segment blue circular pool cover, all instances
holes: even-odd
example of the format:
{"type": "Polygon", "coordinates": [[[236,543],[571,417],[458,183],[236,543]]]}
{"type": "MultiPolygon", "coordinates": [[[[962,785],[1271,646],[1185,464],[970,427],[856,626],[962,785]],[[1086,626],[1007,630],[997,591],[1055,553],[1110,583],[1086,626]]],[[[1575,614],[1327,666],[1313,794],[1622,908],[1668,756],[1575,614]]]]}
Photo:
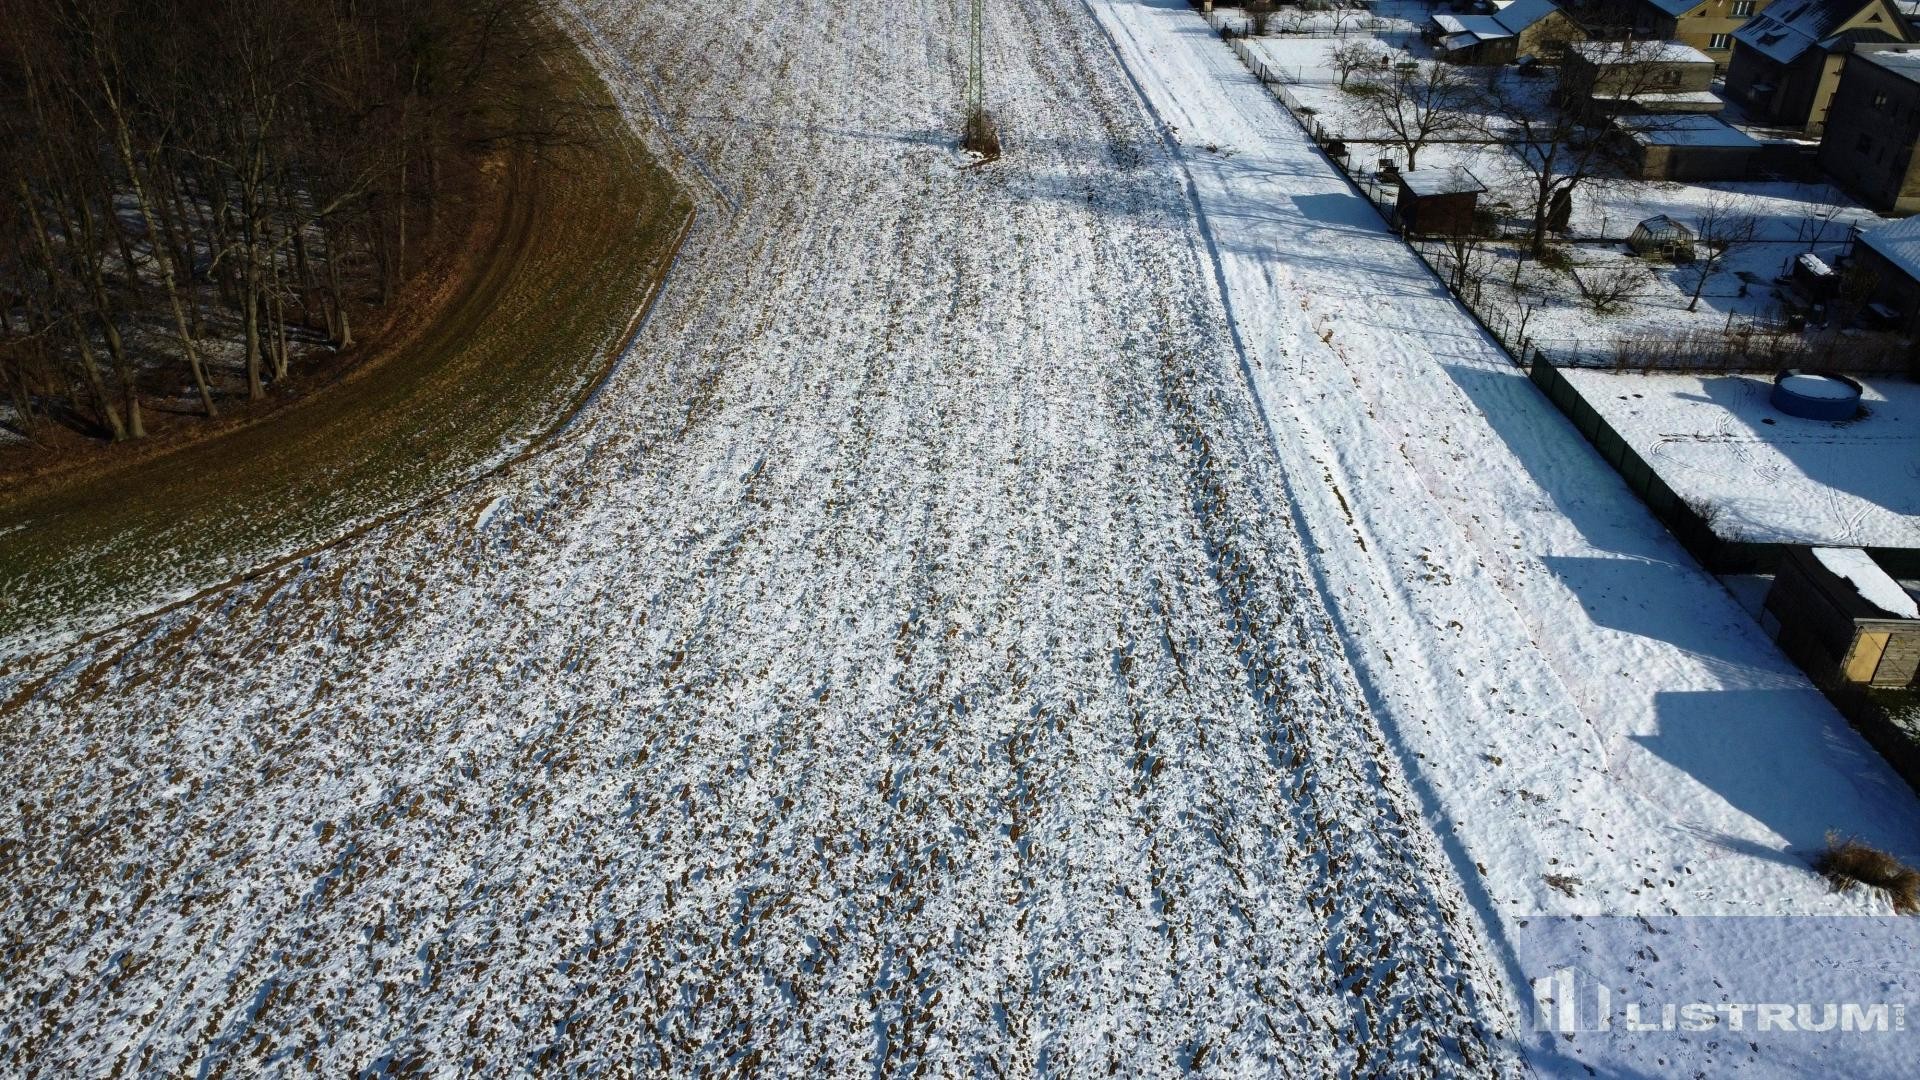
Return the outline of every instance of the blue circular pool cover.
{"type": "Polygon", "coordinates": [[[1848,377],[1833,371],[1796,369],[1782,370],[1775,378],[1770,400],[1774,408],[1788,415],[1812,420],[1839,421],[1851,420],[1860,412],[1862,392],[1860,384],[1848,377]]]}

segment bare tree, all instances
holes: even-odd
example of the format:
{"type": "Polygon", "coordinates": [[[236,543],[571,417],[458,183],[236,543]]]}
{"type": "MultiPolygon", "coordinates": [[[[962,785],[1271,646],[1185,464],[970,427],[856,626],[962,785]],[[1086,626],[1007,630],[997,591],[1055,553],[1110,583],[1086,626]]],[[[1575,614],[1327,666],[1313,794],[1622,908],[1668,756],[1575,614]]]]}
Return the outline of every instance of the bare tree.
{"type": "Polygon", "coordinates": [[[1596,314],[1608,314],[1617,310],[1638,293],[1645,282],[1646,274],[1642,268],[1627,266],[1575,269],[1572,275],[1584,301],[1596,314]]]}
{"type": "MultiPolygon", "coordinates": [[[[1529,251],[1536,259],[1546,249],[1549,232],[1570,213],[1576,191],[1621,178],[1621,156],[1613,126],[1644,95],[1670,89],[1673,66],[1663,61],[1663,42],[1599,42],[1585,46],[1599,62],[1589,67],[1589,77],[1566,80],[1557,91],[1558,104],[1543,105],[1518,88],[1499,81],[1489,84],[1476,108],[1479,130],[1488,140],[1508,146],[1506,168],[1529,219],[1529,251]]],[[[1652,131],[1674,120],[1655,115],[1636,117],[1639,130],[1652,131]]]]}
{"type": "Polygon", "coordinates": [[[1362,71],[1386,68],[1388,55],[1371,40],[1358,39],[1344,42],[1330,51],[1329,57],[1338,74],[1338,86],[1343,90],[1348,88],[1349,80],[1354,74],[1362,71]]]}
{"type": "Polygon", "coordinates": [[[1879,291],[1881,282],[1878,272],[1857,259],[1848,261],[1841,271],[1837,294],[1838,305],[1845,321],[1850,321],[1871,303],[1879,291]]]}
{"type": "Polygon", "coordinates": [[[1472,130],[1472,120],[1466,109],[1474,97],[1474,87],[1466,75],[1453,65],[1407,59],[1364,79],[1358,113],[1371,129],[1369,136],[1394,145],[1405,153],[1409,171],[1417,166],[1417,155],[1434,140],[1472,130]]]}
{"type": "Polygon", "coordinates": [[[1348,26],[1359,22],[1372,16],[1370,9],[1363,3],[1346,0],[1333,0],[1333,29],[1338,33],[1344,33],[1348,26]]]}
{"type": "Polygon", "coordinates": [[[592,110],[547,74],[544,51],[560,46],[533,0],[399,0],[393,3],[298,3],[291,0],[45,0],[8,8],[0,26],[0,302],[0,380],[24,424],[55,417],[117,439],[145,433],[142,397],[193,393],[209,416],[235,391],[205,359],[221,337],[239,347],[245,396],[258,398],[293,369],[290,323],[323,323],[326,337],[342,348],[352,343],[348,307],[390,297],[426,253],[455,238],[441,219],[492,152],[590,139],[592,110]]]}
{"type": "Polygon", "coordinates": [[[1268,11],[1267,25],[1283,34],[1300,33],[1305,32],[1316,19],[1317,13],[1310,5],[1303,3],[1282,4],[1266,4],[1268,11]]]}
{"type": "Polygon", "coordinates": [[[1695,278],[1687,310],[1692,313],[1696,308],[1708,281],[1733,252],[1757,240],[1762,219],[1751,198],[1728,193],[1718,193],[1709,199],[1697,221],[1694,263],[1689,267],[1695,278]]]}
{"type": "MultiPolygon", "coordinates": [[[[1806,204],[1807,208],[1798,225],[1796,239],[1809,244],[1817,244],[1826,240],[1829,228],[1844,210],[1848,203],[1833,184],[1825,183],[1819,188],[1815,199],[1806,204]]],[[[1844,236],[1844,228],[1840,231],[1844,236]]]]}
{"type": "Polygon", "coordinates": [[[1477,304],[1480,300],[1481,284],[1494,267],[1494,256],[1487,248],[1484,237],[1470,233],[1462,233],[1444,238],[1445,261],[1448,285],[1453,292],[1477,304]]]}

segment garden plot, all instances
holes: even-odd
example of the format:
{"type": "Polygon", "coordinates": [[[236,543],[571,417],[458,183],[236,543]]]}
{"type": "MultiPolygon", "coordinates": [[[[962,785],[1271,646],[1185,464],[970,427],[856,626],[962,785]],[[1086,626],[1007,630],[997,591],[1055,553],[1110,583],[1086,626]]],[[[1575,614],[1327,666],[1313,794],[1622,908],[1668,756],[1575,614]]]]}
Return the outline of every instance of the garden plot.
{"type": "Polygon", "coordinates": [[[1920,545],[1920,385],[1889,379],[1863,378],[1865,417],[1840,424],[1784,415],[1770,405],[1771,380],[1754,376],[1639,373],[1566,368],[1561,373],[1674,492],[1698,510],[1721,538],[1736,541],[1844,547],[1912,547],[1920,545]]]}
{"type": "MultiPolygon", "coordinates": [[[[1556,239],[1547,259],[1535,259],[1519,244],[1484,240],[1463,250],[1456,244],[1425,240],[1422,247],[1442,261],[1464,257],[1479,288],[1472,298],[1478,311],[1508,327],[1526,326],[1525,336],[1558,361],[1613,361],[1622,343],[1691,335],[1713,340],[1729,331],[1777,331],[1794,308],[1795,300],[1783,283],[1797,257],[1808,252],[1832,265],[1847,251],[1850,228],[1876,219],[1826,186],[1775,182],[1687,184],[1614,180],[1577,189],[1569,238],[1556,239]],[[1681,262],[1634,253],[1625,240],[1641,221],[1663,215],[1695,230],[1713,213],[1752,216],[1753,238],[1730,245],[1718,259],[1681,262]]],[[[1482,199],[1511,207],[1525,196],[1514,191],[1515,177],[1502,153],[1482,147],[1439,146],[1422,155],[1421,166],[1463,165],[1492,190],[1482,199]]],[[[1806,339],[1811,346],[1843,356],[1848,348],[1893,346],[1878,335],[1846,339],[1833,332],[1806,339]]],[[[1378,144],[1351,144],[1356,160],[1366,160],[1378,144]]]]}
{"type": "MultiPolygon", "coordinates": [[[[1610,357],[1617,342],[1683,333],[1711,337],[1754,324],[1777,327],[1787,315],[1774,284],[1803,252],[1832,262],[1845,252],[1851,229],[1878,220],[1831,185],[1762,180],[1692,184],[1629,179],[1610,167],[1575,187],[1567,229],[1553,236],[1558,251],[1545,262],[1535,261],[1513,242],[1489,240],[1453,257],[1469,260],[1464,278],[1483,284],[1473,301],[1493,322],[1508,328],[1526,327],[1525,336],[1563,359],[1610,357]],[[1724,219],[1752,218],[1752,239],[1733,245],[1721,259],[1684,265],[1632,257],[1624,242],[1640,221],[1664,214],[1696,230],[1716,212],[1724,219]]],[[[1408,152],[1366,115],[1355,92],[1342,89],[1332,55],[1342,44],[1372,40],[1367,34],[1340,37],[1268,36],[1247,41],[1252,56],[1286,79],[1280,90],[1311,112],[1311,120],[1344,139],[1357,180],[1378,198],[1392,198],[1392,187],[1368,180],[1376,159],[1407,165],[1408,152]]],[[[1488,142],[1480,130],[1502,131],[1500,115],[1471,113],[1463,131],[1443,131],[1419,150],[1415,163],[1421,168],[1464,166],[1489,189],[1480,201],[1504,231],[1525,231],[1535,196],[1535,177],[1520,163],[1518,148],[1488,142]]],[[[1498,83],[1506,101],[1544,109],[1554,77],[1523,78],[1507,68],[1464,68],[1465,77],[1476,83],[1498,83]]],[[[1387,35],[1378,44],[1385,55],[1423,56],[1425,47],[1387,35]]],[[[1361,86],[1365,72],[1353,74],[1351,86],[1361,86]]]]}
{"type": "MultiPolygon", "coordinates": [[[[1761,238],[1775,246],[1770,277],[1798,251],[1815,251],[1830,257],[1841,251],[1851,228],[1878,220],[1829,183],[1802,184],[1768,180],[1690,184],[1629,179],[1612,169],[1578,185],[1565,238],[1577,242],[1624,239],[1640,220],[1663,213],[1693,225],[1712,202],[1732,200],[1761,220],[1761,238]]],[[[1336,35],[1328,25],[1315,35],[1277,33],[1248,39],[1243,47],[1279,81],[1282,92],[1308,110],[1316,123],[1348,143],[1356,170],[1369,170],[1375,158],[1392,158],[1404,169],[1408,151],[1392,143],[1389,133],[1366,115],[1360,100],[1368,69],[1350,70],[1344,89],[1336,51],[1356,45],[1371,45],[1380,57],[1431,61],[1431,50],[1401,26],[1417,27],[1428,8],[1390,9],[1379,31],[1349,26],[1336,35]]],[[[1491,189],[1483,200],[1509,228],[1520,225],[1530,204],[1526,189],[1531,176],[1516,160],[1516,149],[1489,141],[1488,134],[1514,130],[1486,99],[1497,96],[1506,108],[1544,110],[1557,78],[1553,68],[1536,77],[1522,76],[1509,66],[1455,68],[1464,84],[1459,131],[1443,125],[1418,155],[1419,167],[1465,165],[1491,189]]],[[[1769,260],[1755,256],[1734,269],[1750,269],[1769,260]]]]}
{"type": "Polygon", "coordinates": [[[965,7],[944,1],[714,0],[641,4],[582,1],[561,5],[635,121],[700,202],[698,221],[631,354],[549,448],[448,500],[289,566],[90,639],[41,650],[13,640],[0,688],[11,795],[1,811],[0,1069],[15,1075],[312,1073],[926,1075],[1478,1076],[1508,1072],[1510,1023],[1460,888],[1355,682],[1291,520],[1288,487],[1241,370],[1185,175],[1078,0],[990,4],[987,65],[1008,155],[980,168],[951,145],[966,65],[965,7]]]}

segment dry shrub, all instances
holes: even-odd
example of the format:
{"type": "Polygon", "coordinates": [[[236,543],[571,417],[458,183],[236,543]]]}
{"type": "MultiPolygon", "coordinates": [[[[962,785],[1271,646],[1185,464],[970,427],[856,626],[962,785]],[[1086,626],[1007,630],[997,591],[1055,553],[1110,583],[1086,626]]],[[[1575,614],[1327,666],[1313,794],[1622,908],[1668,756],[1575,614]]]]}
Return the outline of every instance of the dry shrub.
{"type": "Polygon", "coordinates": [[[1620,309],[1639,292],[1645,280],[1645,272],[1633,267],[1611,267],[1573,271],[1573,279],[1587,306],[1597,314],[1610,314],[1620,309]]]}
{"type": "Polygon", "coordinates": [[[1853,839],[1829,834],[1826,848],[1814,861],[1813,868],[1824,877],[1835,891],[1846,891],[1858,885],[1881,891],[1890,899],[1897,914],[1920,914],[1920,872],[1902,863],[1890,854],[1853,839]]]}

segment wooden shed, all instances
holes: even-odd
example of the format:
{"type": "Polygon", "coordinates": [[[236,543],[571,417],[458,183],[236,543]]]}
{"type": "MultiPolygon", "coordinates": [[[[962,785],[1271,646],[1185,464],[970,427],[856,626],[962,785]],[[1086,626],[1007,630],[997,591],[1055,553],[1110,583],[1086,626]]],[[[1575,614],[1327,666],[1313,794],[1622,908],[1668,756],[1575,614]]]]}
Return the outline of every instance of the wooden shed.
{"type": "Polygon", "coordinates": [[[1459,236],[1474,233],[1478,196],[1487,190],[1468,169],[1460,166],[1411,170],[1398,174],[1398,191],[1396,203],[1396,223],[1405,234],[1420,236],[1459,236]]]}
{"type": "Polygon", "coordinates": [[[1785,650],[1808,669],[1851,684],[1901,687],[1915,685],[1920,669],[1920,604],[1862,550],[1853,549],[1789,547],[1783,554],[1764,606],[1763,623],[1785,650]]]}

